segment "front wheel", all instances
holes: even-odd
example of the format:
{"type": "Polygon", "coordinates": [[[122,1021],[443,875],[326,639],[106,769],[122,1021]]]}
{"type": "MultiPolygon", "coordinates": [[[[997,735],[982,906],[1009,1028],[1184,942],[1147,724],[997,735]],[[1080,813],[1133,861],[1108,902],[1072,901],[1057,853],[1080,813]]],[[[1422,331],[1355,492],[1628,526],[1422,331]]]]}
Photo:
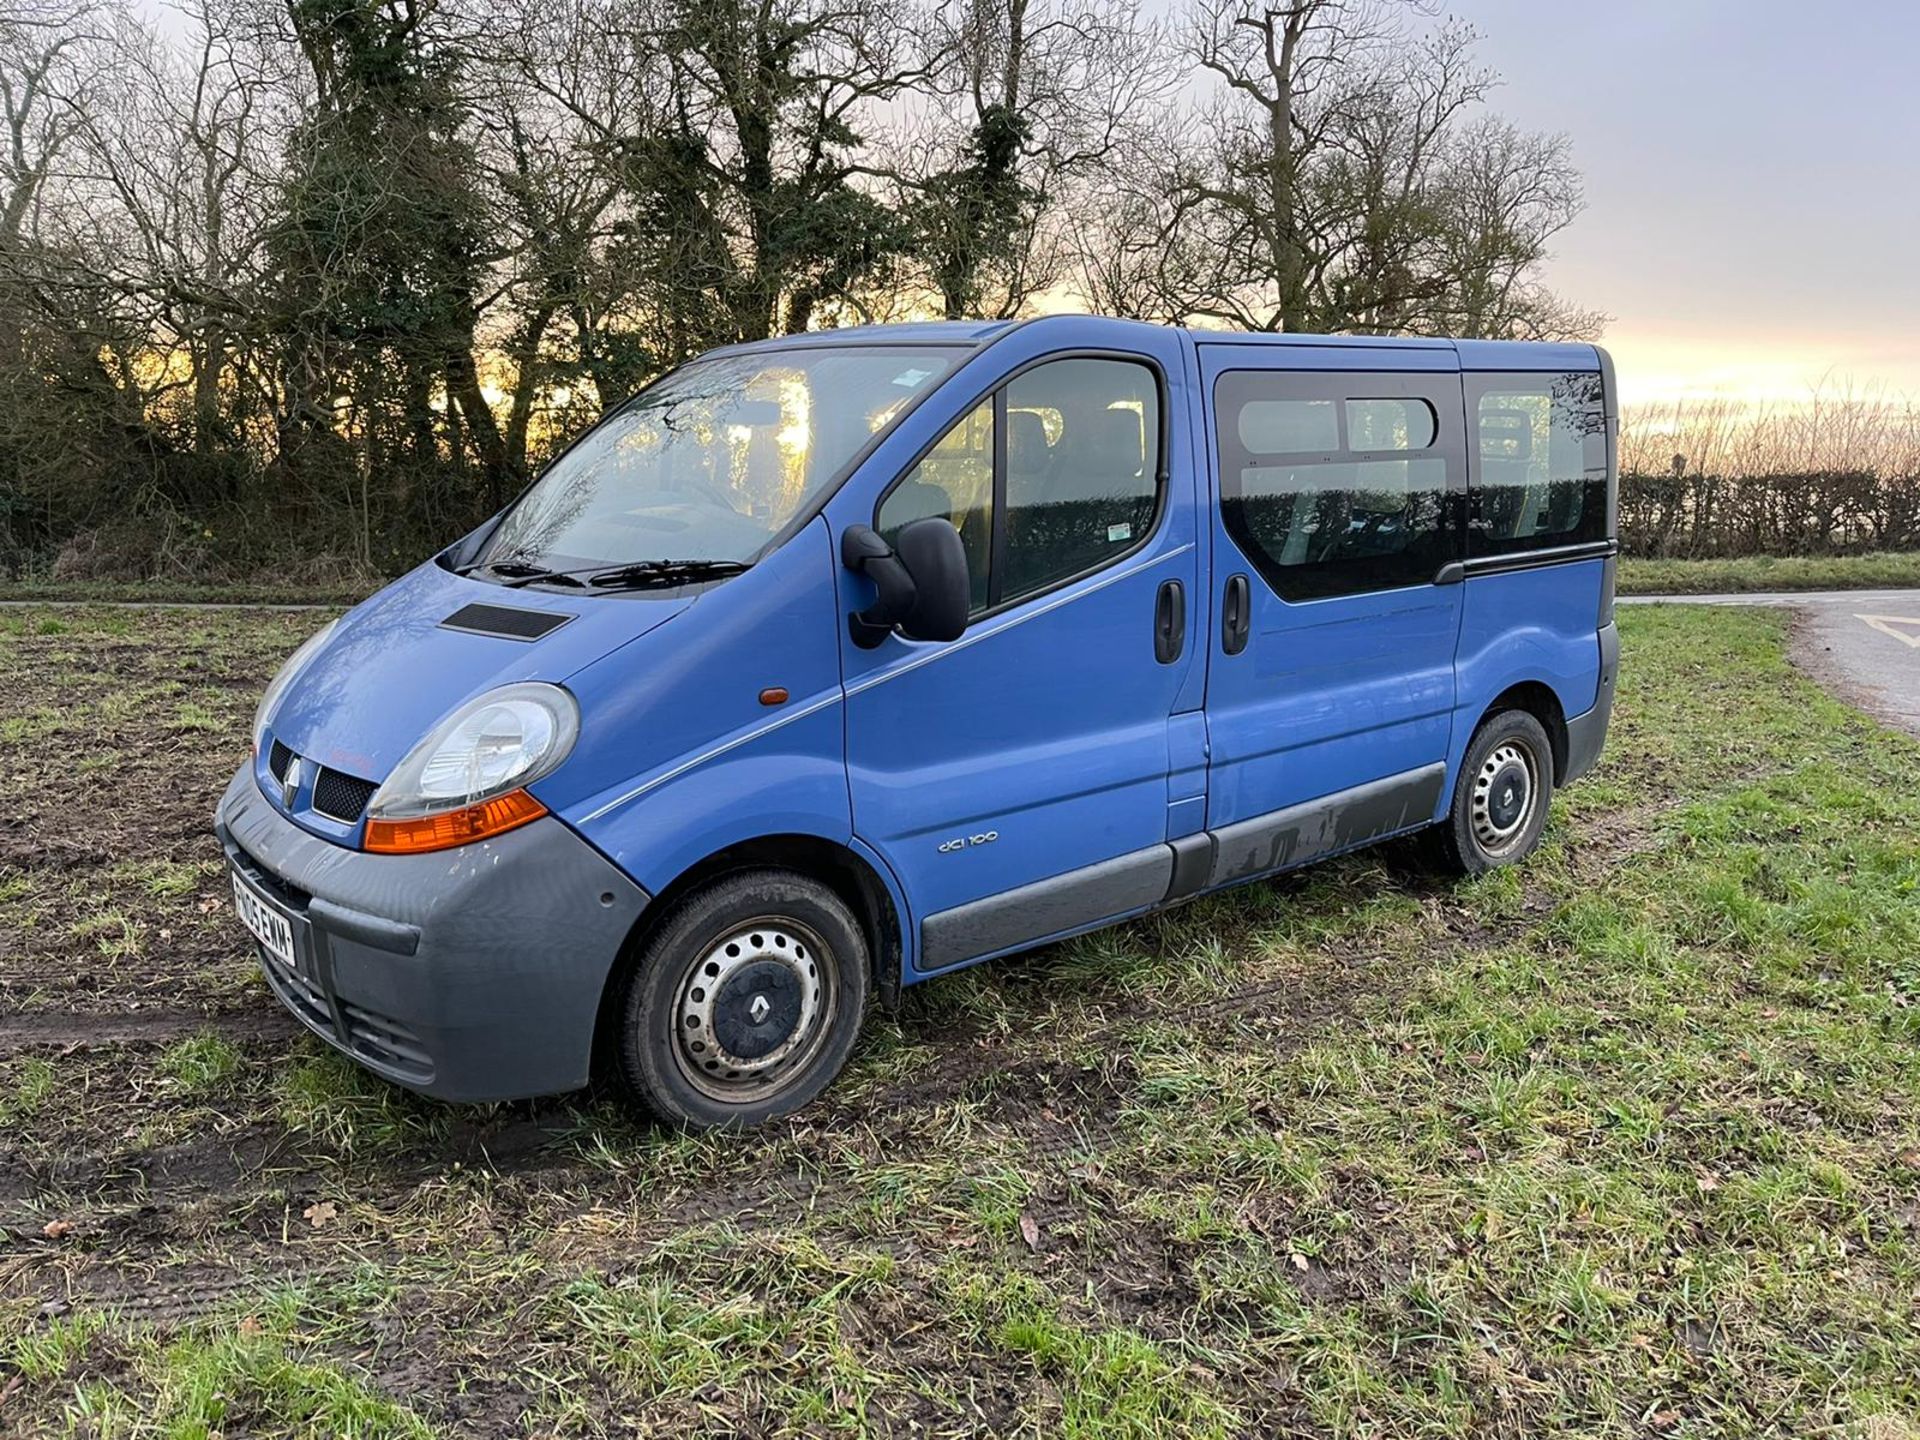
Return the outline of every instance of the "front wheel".
{"type": "Polygon", "coordinates": [[[792,872],[759,869],[725,877],[679,900],[641,949],[620,1009],[619,1060],[626,1084],[662,1119],[694,1129],[743,1128],[797,1111],[821,1093],[843,1066],[861,1027],[869,986],[870,960],[860,927],[840,897],[823,884],[792,872]]]}
{"type": "Polygon", "coordinates": [[[1550,740],[1540,722],[1526,711],[1508,710],[1487,718],[1467,749],[1456,784],[1451,810],[1434,833],[1439,859],[1449,868],[1470,876],[1521,860],[1537,848],[1546,823],[1553,790],[1553,764],[1550,740]]]}

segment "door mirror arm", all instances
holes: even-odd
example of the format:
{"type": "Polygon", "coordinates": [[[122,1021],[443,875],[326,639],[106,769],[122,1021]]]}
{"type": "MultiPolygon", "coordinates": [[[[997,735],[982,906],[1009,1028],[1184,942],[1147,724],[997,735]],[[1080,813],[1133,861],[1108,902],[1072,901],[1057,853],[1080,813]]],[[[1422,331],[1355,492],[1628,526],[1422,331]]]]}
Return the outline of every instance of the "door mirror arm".
{"type": "Polygon", "coordinates": [[[877,593],[873,605],[848,617],[851,639],[861,648],[876,648],[896,627],[909,639],[940,641],[956,639],[966,630],[971,590],[964,544],[953,524],[943,519],[925,516],[902,527],[893,546],[869,526],[852,525],[843,532],[841,550],[843,564],[871,580],[877,593]]]}

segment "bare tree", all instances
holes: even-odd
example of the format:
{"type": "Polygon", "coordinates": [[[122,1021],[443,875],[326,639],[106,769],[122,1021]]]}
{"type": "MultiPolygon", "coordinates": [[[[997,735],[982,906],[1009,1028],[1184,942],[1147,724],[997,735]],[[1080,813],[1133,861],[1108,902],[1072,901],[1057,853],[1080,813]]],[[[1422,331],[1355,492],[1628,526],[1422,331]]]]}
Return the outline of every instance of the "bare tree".
{"type": "Polygon", "coordinates": [[[1538,276],[1551,242],[1580,212],[1582,183],[1565,136],[1527,133],[1494,116],[1482,116],[1449,141],[1441,166],[1441,181],[1436,199],[1438,265],[1452,285],[1422,319],[1426,329],[1463,336],[1528,339],[1594,338],[1607,318],[1598,311],[1578,309],[1548,290],[1538,276]]]}
{"type": "Polygon", "coordinates": [[[5,124],[4,153],[0,155],[0,245],[16,246],[28,235],[34,207],[42,199],[50,174],[81,126],[74,104],[97,65],[97,52],[106,35],[113,13],[95,0],[5,0],[0,5],[0,122],[5,124]]]}
{"type": "Polygon", "coordinates": [[[929,42],[938,54],[931,96],[886,146],[927,282],[946,317],[1011,315],[1064,279],[1073,249],[1073,207],[1100,203],[1086,182],[1167,104],[1177,83],[1176,60],[1159,23],[1144,18],[1135,0],[948,0],[934,12],[929,42]]]}
{"type": "Polygon", "coordinates": [[[1540,282],[1547,247],[1581,207],[1566,140],[1522,132],[1492,116],[1470,31],[1438,19],[1424,0],[1195,0],[1186,51],[1133,0],[181,0],[165,23],[131,0],[0,0],[0,553],[67,551],[117,573],[347,554],[364,570],[388,569],[501,503],[565,435],[651,377],[714,345],[858,319],[1017,314],[1070,292],[1110,314],[1252,327],[1567,336],[1598,327],[1540,282]]]}
{"type": "Polygon", "coordinates": [[[1472,29],[1452,20],[1426,26],[1432,11],[1420,0],[1196,0],[1192,34],[1193,57],[1220,87],[1202,109],[1205,144],[1188,147],[1158,179],[1168,198],[1158,209],[1159,230],[1183,269],[1164,277],[1162,303],[1174,312],[1257,330],[1426,331],[1462,319],[1496,328],[1539,330],[1572,318],[1536,282],[1546,242],[1579,209],[1578,177],[1565,162],[1564,142],[1524,137],[1510,127],[1475,123],[1498,79],[1474,60],[1472,29]],[[1494,229],[1475,227],[1490,209],[1501,212],[1494,229]]]}
{"type": "Polygon", "coordinates": [[[618,176],[629,223],[626,265],[640,280],[635,297],[658,324],[660,359],[670,362],[720,342],[808,328],[820,307],[849,302],[896,258],[907,241],[901,221],[871,191],[864,132],[881,108],[925,81],[929,65],[900,0],[610,0],[591,8],[583,24],[581,53],[592,61],[558,80],[532,77],[589,128],[618,176]],[[606,115],[583,103],[595,88],[616,92],[606,115]]]}
{"type": "MultiPolygon", "coordinates": [[[[180,360],[158,366],[164,392],[184,383],[192,447],[204,455],[243,446],[248,418],[272,410],[272,367],[261,368],[262,244],[270,227],[277,160],[263,115],[268,82],[220,6],[201,0],[182,11],[187,33],[179,43],[165,40],[128,15],[116,26],[116,85],[77,110],[90,178],[102,193],[90,210],[89,256],[100,282],[139,310],[153,353],[180,360]]],[[[168,397],[150,395],[150,411],[168,397]]]]}

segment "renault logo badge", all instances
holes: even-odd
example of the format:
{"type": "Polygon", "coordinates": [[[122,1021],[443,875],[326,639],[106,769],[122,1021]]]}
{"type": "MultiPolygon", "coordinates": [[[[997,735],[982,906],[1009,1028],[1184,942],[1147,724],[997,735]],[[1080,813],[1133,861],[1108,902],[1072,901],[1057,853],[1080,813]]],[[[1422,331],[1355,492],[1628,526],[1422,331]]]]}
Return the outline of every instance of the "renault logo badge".
{"type": "Polygon", "coordinates": [[[288,764],[281,780],[281,797],[284,809],[292,810],[302,777],[303,763],[299,757],[294,757],[288,764]]]}
{"type": "Polygon", "coordinates": [[[771,1006],[765,996],[757,994],[753,998],[749,1006],[749,1014],[753,1023],[757,1025],[765,1022],[771,1010],[771,1006]]]}

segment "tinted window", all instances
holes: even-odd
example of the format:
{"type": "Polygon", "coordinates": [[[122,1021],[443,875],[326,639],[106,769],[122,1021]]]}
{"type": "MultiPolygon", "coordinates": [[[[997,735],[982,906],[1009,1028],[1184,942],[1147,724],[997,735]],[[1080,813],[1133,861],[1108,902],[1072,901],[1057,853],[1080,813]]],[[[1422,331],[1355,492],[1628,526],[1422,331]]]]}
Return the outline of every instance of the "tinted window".
{"type": "Polygon", "coordinates": [[[1600,374],[1576,372],[1560,374],[1473,376],[1467,380],[1476,451],[1469,508],[1468,553],[1472,557],[1607,539],[1607,480],[1606,431],[1600,374]]]}
{"type": "Polygon", "coordinates": [[[1283,400],[1249,399],[1241,407],[1235,425],[1243,447],[1255,454],[1298,453],[1336,450],[1340,447],[1338,405],[1334,400],[1283,400]]]}
{"type": "Polygon", "coordinates": [[[974,614],[1036,594],[1132,550],[1153,528],[1157,506],[1161,426],[1157,376],[1148,366],[1118,360],[1080,359],[1050,362],[1018,376],[952,428],[881,500],[875,527],[890,539],[908,522],[931,514],[947,518],[959,528],[968,553],[974,614]]]}
{"type": "Polygon", "coordinates": [[[1332,375],[1291,372],[1234,372],[1221,376],[1216,389],[1220,446],[1223,520],[1237,544],[1278,593],[1288,599],[1308,599],[1431,582],[1438,568],[1456,555],[1456,512],[1448,497],[1459,490],[1457,440],[1443,442],[1440,419],[1453,380],[1373,374],[1332,375]]]}
{"type": "Polygon", "coordinates": [[[1349,447],[1356,450],[1422,450],[1433,446],[1438,434],[1437,418],[1431,403],[1422,399],[1366,399],[1349,399],[1345,404],[1349,447]]]}

